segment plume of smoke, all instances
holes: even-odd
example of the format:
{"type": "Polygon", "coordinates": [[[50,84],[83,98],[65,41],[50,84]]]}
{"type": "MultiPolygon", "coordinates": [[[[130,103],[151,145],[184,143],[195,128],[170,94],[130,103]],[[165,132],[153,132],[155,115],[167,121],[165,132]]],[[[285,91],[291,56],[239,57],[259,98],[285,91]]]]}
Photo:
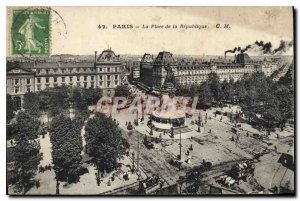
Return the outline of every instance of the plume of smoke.
{"type": "Polygon", "coordinates": [[[252,47],[252,45],[247,45],[245,48],[240,50],[241,53],[243,53],[248,50],[248,49],[252,47]]]}
{"type": "Polygon", "coordinates": [[[292,46],[293,48],[293,40],[291,41],[290,42],[281,40],[278,48],[274,49],[272,53],[273,54],[279,54],[286,53],[292,46]]]}
{"type": "Polygon", "coordinates": [[[260,41],[260,42],[257,41],[253,44],[255,45],[261,48],[258,50],[260,50],[262,54],[269,54],[273,51],[271,51],[272,46],[271,42],[269,42],[265,43],[264,41],[260,41]]]}
{"type": "Polygon", "coordinates": [[[225,51],[225,55],[227,52],[234,53],[237,51],[241,53],[247,52],[248,51],[257,52],[263,54],[270,54],[270,55],[286,53],[292,46],[293,48],[293,40],[291,41],[290,42],[281,40],[279,45],[277,49],[272,50],[272,46],[271,42],[257,41],[256,41],[252,44],[247,45],[245,48],[236,47],[232,50],[229,50],[225,51]]]}
{"type": "Polygon", "coordinates": [[[236,46],[233,50],[227,50],[226,49],[225,54],[229,52],[231,53],[235,53],[238,49],[236,46]]]}

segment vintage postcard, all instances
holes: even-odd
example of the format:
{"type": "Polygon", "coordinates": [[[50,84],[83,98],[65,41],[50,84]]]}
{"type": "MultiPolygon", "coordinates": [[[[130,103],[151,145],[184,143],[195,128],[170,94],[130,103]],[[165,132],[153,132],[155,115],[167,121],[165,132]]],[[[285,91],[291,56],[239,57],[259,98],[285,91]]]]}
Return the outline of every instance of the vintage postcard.
{"type": "Polygon", "coordinates": [[[141,196],[158,195],[202,196],[249,195],[295,195],[295,108],[294,7],[6,7],[6,143],[7,195],[136,195],[141,196]]]}

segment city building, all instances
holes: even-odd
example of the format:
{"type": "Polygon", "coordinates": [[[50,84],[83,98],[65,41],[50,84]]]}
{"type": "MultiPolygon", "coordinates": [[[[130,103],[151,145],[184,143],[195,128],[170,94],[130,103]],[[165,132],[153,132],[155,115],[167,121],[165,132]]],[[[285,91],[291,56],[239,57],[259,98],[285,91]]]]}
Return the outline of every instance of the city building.
{"type": "Polygon", "coordinates": [[[210,73],[216,73],[219,77],[221,81],[226,80],[234,79],[236,81],[242,78],[246,74],[250,74],[258,71],[262,71],[260,64],[252,61],[248,55],[244,53],[238,54],[233,62],[225,60],[212,60],[208,62],[200,62],[196,60],[192,61],[187,61],[183,60],[177,61],[173,58],[173,54],[169,52],[160,52],[154,61],[152,56],[149,54],[144,54],[144,55],[140,63],[140,79],[139,86],[147,89],[151,88],[158,91],[162,90],[166,75],[166,71],[165,66],[170,66],[175,77],[176,82],[180,84],[199,84],[205,81],[210,73]]]}
{"type": "Polygon", "coordinates": [[[26,92],[34,92],[58,86],[68,85],[69,86],[75,86],[87,88],[93,88],[100,87],[105,95],[112,95],[113,89],[121,83],[121,78],[122,66],[118,56],[110,49],[108,50],[104,50],[99,56],[95,51],[95,61],[47,61],[47,62],[36,60],[32,61],[10,62],[7,65],[6,82],[7,90],[7,94],[11,95],[13,99],[20,102],[26,92]]]}

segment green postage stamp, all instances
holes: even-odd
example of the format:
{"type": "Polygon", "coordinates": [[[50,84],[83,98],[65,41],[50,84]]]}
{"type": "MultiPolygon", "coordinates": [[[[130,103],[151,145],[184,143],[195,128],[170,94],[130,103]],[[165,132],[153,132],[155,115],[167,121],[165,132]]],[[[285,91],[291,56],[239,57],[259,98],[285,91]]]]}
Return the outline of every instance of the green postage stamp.
{"type": "Polygon", "coordinates": [[[11,52],[12,56],[16,56],[20,55],[27,56],[50,56],[50,20],[51,10],[42,8],[32,8],[30,9],[13,9],[12,13],[11,37],[12,41],[11,52]]]}

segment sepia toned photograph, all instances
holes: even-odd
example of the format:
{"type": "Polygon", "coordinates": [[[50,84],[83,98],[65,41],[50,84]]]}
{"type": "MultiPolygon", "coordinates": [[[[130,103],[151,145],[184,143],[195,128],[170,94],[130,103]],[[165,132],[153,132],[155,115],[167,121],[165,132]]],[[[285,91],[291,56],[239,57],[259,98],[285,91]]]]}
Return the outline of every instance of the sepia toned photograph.
{"type": "Polygon", "coordinates": [[[12,196],[38,195],[57,196],[67,195],[128,196],[244,196],[295,196],[295,114],[294,7],[288,7],[78,7],[53,7],[41,6],[21,7],[7,6],[6,14],[6,194],[12,196]]]}

